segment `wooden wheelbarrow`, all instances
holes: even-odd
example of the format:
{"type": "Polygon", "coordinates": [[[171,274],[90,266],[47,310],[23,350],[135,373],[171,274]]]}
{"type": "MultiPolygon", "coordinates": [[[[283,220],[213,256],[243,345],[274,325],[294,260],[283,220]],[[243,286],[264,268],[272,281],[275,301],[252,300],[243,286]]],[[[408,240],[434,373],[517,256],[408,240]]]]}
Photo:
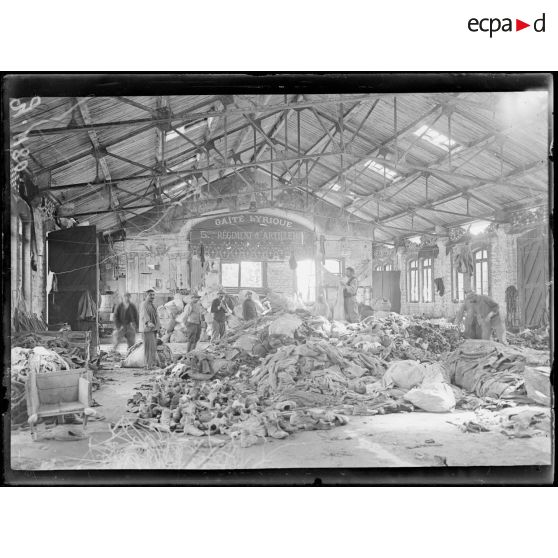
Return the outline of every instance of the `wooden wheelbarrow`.
{"type": "Polygon", "coordinates": [[[97,414],[90,406],[91,402],[91,382],[83,376],[88,372],[84,369],[72,369],[53,373],[39,374],[31,368],[26,385],[26,393],[28,416],[28,422],[31,428],[32,436],[36,440],[36,431],[35,426],[40,418],[53,417],[59,417],[62,421],[65,414],[83,414],[83,429],[86,429],[88,417],[97,414]]]}

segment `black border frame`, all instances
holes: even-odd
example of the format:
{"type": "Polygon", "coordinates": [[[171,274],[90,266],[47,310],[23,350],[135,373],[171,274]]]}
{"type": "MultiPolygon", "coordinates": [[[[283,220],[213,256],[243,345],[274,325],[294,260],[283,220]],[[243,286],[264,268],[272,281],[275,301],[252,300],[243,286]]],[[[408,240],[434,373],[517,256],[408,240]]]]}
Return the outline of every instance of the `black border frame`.
{"type": "MultiPolygon", "coordinates": [[[[101,72],[71,73],[65,72],[3,73],[1,110],[3,129],[3,145],[9,145],[9,128],[7,117],[10,97],[49,96],[98,96],[171,95],[293,93],[405,93],[514,91],[532,89],[549,90],[551,101],[548,130],[550,150],[549,159],[550,186],[554,184],[553,134],[555,97],[553,72],[449,72],[287,72],[209,72],[205,73],[117,72],[101,72]]],[[[549,466],[399,468],[338,468],[288,469],[151,471],[135,470],[87,470],[15,471],[10,468],[10,425],[8,409],[7,387],[3,381],[0,401],[2,417],[2,484],[14,485],[87,486],[172,486],[183,485],[252,486],[256,485],[283,486],[303,485],[356,486],[428,486],[439,485],[526,486],[556,484],[555,461],[555,442],[553,438],[553,464],[549,466]]],[[[9,365],[10,291],[10,246],[6,240],[10,235],[9,177],[8,150],[4,148],[1,155],[4,173],[2,224],[2,271],[1,280],[3,307],[2,336],[0,343],[5,373],[9,365]]],[[[554,190],[549,187],[550,273],[554,272],[553,234],[554,190]]],[[[554,334],[554,313],[551,317],[551,330],[554,334]]],[[[555,308],[554,289],[550,298],[555,308]]],[[[555,348],[551,335],[551,351],[555,348]]]]}

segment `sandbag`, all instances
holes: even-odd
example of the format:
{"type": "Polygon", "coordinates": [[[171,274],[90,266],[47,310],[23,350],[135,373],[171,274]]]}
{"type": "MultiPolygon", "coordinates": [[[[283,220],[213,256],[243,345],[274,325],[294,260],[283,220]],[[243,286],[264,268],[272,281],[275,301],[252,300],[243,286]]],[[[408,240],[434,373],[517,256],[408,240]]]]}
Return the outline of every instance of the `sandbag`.
{"type": "Polygon", "coordinates": [[[455,408],[456,402],[454,393],[451,387],[446,383],[429,383],[427,382],[420,386],[412,389],[404,395],[404,399],[410,402],[415,406],[427,412],[450,412],[455,408]]]}
{"type": "Polygon", "coordinates": [[[187,342],[187,338],[185,333],[181,329],[175,328],[173,332],[170,337],[170,342],[173,343],[185,343],[187,342]]]}
{"type": "Polygon", "coordinates": [[[447,372],[444,368],[440,363],[430,363],[425,365],[425,373],[423,383],[431,383],[435,384],[440,383],[448,383],[447,376],[447,372]]]}
{"type": "Polygon", "coordinates": [[[402,361],[394,361],[390,364],[383,377],[382,381],[383,387],[390,387],[394,385],[401,388],[410,389],[421,384],[423,382],[426,372],[426,368],[418,362],[413,360],[406,360],[402,361]]]}
{"type": "Polygon", "coordinates": [[[174,303],[180,314],[184,309],[184,305],[183,296],[179,293],[175,293],[173,301],[174,303]]]}
{"type": "Polygon", "coordinates": [[[128,353],[121,366],[127,368],[141,368],[145,366],[145,351],[143,342],[139,342],[129,348],[128,353]]]}
{"type": "Polygon", "coordinates": [[[269,335],[283,335],[290,338],[294,338],[295,331],[302,325],[302,321],[297,315],[291,314],[286,314],[274,320],[269,326],[269,335]]]}
{"type": "Polygon", "coordinates": [[[525,387],[528,397],[536,403],[547,406],[550,405],[551,400],[550,367],[526,367],[524,374],[525,387]]]}
{"type": "Polygon", "coordinates": [[[157,313],[160,320],[166,320],[170,319],[171,315],[169,310],[166,306],[162,305],[157,308],[157,313]]]}
{"type": "Polygon", "coordinates": [[[183,311],[184,307],[183,303],[180,307],[177,305],[177,301],[173,300],[172,300],[168,302],[163,306],[169,311],[171,316],[174,317],[176,316],[183,311]]]}
{"type": "Polygon", "coordinates": [[[172,318],[165,323],[167,324],[164,324],[161,322],[162,327],[168,332],[166,333],[170,333],[174,331],[176,324],[176,322],[174,318],[172,318]]]}

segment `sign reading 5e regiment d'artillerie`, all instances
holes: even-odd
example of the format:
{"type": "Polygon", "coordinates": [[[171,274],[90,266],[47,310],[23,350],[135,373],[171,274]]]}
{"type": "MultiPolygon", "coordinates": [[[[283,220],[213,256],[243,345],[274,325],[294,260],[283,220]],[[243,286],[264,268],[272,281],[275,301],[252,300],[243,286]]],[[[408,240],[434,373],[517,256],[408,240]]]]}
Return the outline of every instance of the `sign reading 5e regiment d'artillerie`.
{"type": "Polygon", "coordinates": [[[238,259],[247,258],[267,260],[274,259],[286,259],[293,252],[298,256],[307,256],[312,254],[314,235],[296,223],[286,218],[269,215],[251,214],[240,214],[211,218],[197,225],[190,231],[190,243],[193,248],[203,245],[207,256],[225,259],[238,259]]]}

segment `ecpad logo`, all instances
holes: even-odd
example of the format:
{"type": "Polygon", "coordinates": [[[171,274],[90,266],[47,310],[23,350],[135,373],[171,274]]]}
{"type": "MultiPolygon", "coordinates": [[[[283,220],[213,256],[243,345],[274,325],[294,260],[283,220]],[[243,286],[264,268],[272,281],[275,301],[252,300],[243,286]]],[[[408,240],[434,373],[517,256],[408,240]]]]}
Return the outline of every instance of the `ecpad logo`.
{"type": "MultiPolygon", "coordinates": [[[[480,19],[476,18],[471,18],[468,22],[468,29],[472,32],[488,32],[491,39],[495,32],[514,32],[512,18],[484,18],[480,19]]],[[[543,13],[541,17],[535,20],[532,27],[535,32],[545,32],[545,13],[543,13]]],[[[528,27],[532,25],[519,19],[515,19],[515,32],[520,31],[528,27]]]]}

